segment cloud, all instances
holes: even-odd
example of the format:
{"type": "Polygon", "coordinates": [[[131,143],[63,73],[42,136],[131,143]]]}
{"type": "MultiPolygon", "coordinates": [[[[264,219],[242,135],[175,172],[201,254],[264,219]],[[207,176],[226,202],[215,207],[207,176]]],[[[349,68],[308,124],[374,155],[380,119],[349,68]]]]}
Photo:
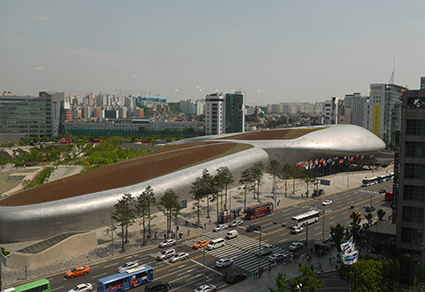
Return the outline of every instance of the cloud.
{"type": "Polygon", "coordinates": [[[138,76],[134,75],[133,74],[133,78],[136,78],[138,76]]]}
{"type": "Polygon", "coordinates": [[[30,40],[26,37],[20,37],[22,38],[16,37],[8,33],[7,33],[5,34],[0,35],[0,40],[8,42],[14,42],[23,41],[27,41],[30,40]]]}
{"type": "Polygon", "coordinates": [[[43,70],[45,68],[41,67],[36,67],[33,69],[38,70],[43,70]]]}

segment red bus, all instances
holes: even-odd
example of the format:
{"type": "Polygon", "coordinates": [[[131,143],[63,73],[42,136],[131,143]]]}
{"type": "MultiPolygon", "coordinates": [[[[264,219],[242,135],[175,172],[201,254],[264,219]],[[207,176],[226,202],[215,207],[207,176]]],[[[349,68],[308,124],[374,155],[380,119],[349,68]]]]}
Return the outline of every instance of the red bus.
{"type": "Polygon", "coordinates": [[[246,208],[245,213],[245,219],[252,219],[263,216],[273,213],[273,204],[270,202],[266,202],[268,203],[264,203],[246,208]]]}
{"type": "Polygon", "coordinates": [[[388,201],[392,201],[393,195],[393,191],[389,191],[385,193],[385,200],[388,201]]]}

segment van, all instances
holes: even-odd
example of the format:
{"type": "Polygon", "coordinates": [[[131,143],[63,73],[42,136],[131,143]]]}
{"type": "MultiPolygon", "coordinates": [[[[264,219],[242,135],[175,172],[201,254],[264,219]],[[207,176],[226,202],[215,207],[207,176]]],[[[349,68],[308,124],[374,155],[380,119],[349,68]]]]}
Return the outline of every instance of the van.
{"type": "Polygon", "coordinates": [[[231,230],[227,232],[226,239],[230,239],[235,238],[238,236],[238,231],[236,230],[231,230]]]}
{"type": "Polygon", "coordinates": [[[207,250],[211,250],[221,247],[225,245],[225,240],[222,238],[217,238],[219,239],[215,239],[211,241],[210,242],[207,246],[207,250]]]}
{"type": "Polygon", "coordinates": [[[168,283],[160,281],[156,281],[158,282],[154,282],[146,286],[145,287],[145,292],[155,292],[168,291],[171,289],[171,285],[168,283]]]}

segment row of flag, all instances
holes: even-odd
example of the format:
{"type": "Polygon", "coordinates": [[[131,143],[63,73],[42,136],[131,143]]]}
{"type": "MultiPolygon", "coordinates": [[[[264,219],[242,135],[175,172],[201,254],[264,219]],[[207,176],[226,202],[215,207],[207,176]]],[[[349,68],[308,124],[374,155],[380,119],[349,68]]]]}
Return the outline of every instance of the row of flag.
{"type": "MultiPolygon", "coordinates": [[[[325,166],[329,164],[333,165],[336,163],[340,163],[340,164],[347,160],[351,163],[354,159],[358,160],[357,159],[363,160],[364,156],[364,155],[358,156],[360,155],[358,155],[349,157],[347,156],[341,157],[335,156],[337,157],[331,158],[325,159],[325,158],[307,161],[300,161],[296,163],[296,167],[297,166],[301,168],[309,169],[320,168],[321,166],[325,166]]],[[[369,157],[373,157],[373,153],[372,155],[369,157]]]]}
{"type": "Polygon", "coordinates": [[[355,245],[353,241],[353,237],[351,237],[348,241],[340,245],[342,253],[342,260],[345,265],[350,265],[356,263],[357,263],[359,255],[358,256],[358,252],[355,248],[355,245]]]}

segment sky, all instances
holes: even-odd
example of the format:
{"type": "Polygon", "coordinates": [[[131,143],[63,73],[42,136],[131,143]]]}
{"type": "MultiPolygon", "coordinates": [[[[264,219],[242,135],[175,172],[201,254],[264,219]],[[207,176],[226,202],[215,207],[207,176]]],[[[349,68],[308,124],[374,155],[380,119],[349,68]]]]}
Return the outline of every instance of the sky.
{"type": "Polygon", "coordinates": [[[56,91],[83,96],[90,92],[121,93],[164,98],[171,102],[186,99],[200,99],[213,92],[245,91],[247,105],[261,105],[284,102],[322,102],[335,96],[342,99],[346,94],[359,93],[367,95],[371,83],[388,83],[394,68],[394,83],[413,89],[419,89],[420,77],[425,75],[425,0],[400,1],[378,0],[269,1],[231,0],[201,1],[170,0],[82,1],[28,1],[13,0],[0,2],[0,91],[10,91],[16,95],[38,96],[39,91],[56,91]]]}

